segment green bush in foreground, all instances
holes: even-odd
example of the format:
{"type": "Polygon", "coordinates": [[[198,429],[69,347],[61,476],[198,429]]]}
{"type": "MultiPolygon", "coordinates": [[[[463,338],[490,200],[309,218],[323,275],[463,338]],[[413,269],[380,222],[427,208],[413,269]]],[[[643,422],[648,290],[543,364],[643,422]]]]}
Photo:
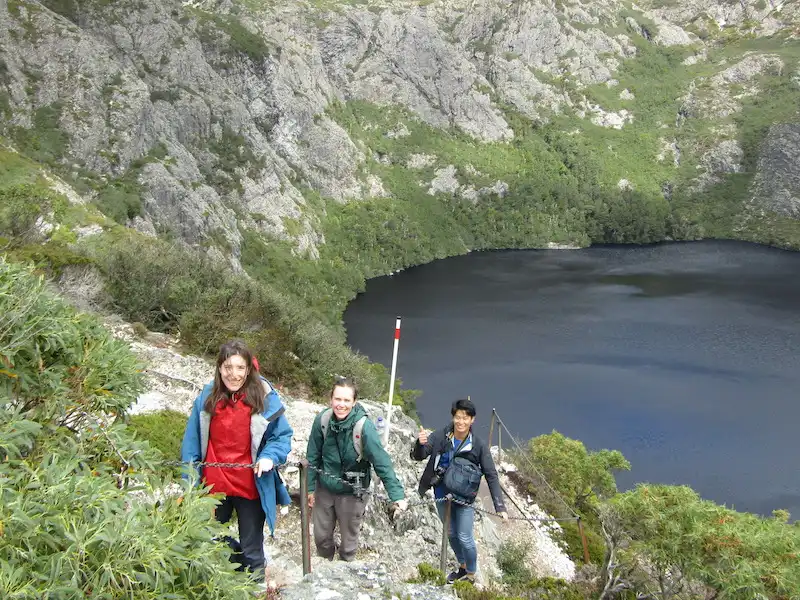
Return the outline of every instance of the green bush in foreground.
{"type": "Polygon", "coordinates": [[[171,410],[163,410],[150,413],[129,416],[128,427],[137,434],[137,438],[147,440],[152,448],[156,449],[168,460],[176,460],[180,455],[180,447],[188,416],[182,413],[171,410]]]}
{"type": "Polygon", "coordinates": [[[518,542],[506,541],[501,544],[496,557],[497,563],[502,573],[502,582],[506,588],[506,592],[516,598],[543,600],[581,600],[585,597],[582,591],[572,583],[559,579],[547,577],[539,578],[534,575],[531,569],[530,544],[524,541],[518,542]]]}
{"type": "MultiPolygon", "coordinates": [[[[576,522],[572,521],[568,521],[560,523],[562,531],[563,541],[566,546],[568,556],[577,563],[582,563],[584,559],[583,546],[579,528],[576,522]]],[[[584,533],[587,539],[587,543],[590,562],[599,565],[603,562],[605,555],[605,545],[602,536],[599,532],[599,527],[595,527],[593,521],[591,519],[584,521],[584,533]]]]}
{"type": "Polygon", "coordinates": [[[158,457],[147,446],[136,442],[119,422],[141,388],[137,361],[123,343],[113,339],[94,319],[77,313],[45,290],[45,283],[28,269],[9,263],[0,256],[0,597],[10,600],[38,600],[186,598],[216,600],[249,598],[252,585],[232,568],[227,547],[210,541],[223,532],[211,515],[216,501],[188,482],[181,482],[182,496],[164,496],[166,482],[152,474],[158,457]]]}
{"type": "Polygon", "coordinates": [[[610,502],[605,518],[606,526],[613,534],[621,530],[631,536],[633,553],[621,554],[615,568],[631,581],[644,580],[643,590],[650,581],[669,582],[670,594],[662,593],[658,599],[682,598],[681,594],[698,582],[707,588],[711,597],[729,600],[751,600],[756,597],[771,600],[797,600],[800,596],[800,527],[788,524],[786,511],[776,511],[776,518],[763,518],[753,514],[737,512],[703,499],[689,487],[639,484],[636,489],[617,496],[610,502]],[[642,565],[648,565],[647,572],[642,574],[642,565]]]}

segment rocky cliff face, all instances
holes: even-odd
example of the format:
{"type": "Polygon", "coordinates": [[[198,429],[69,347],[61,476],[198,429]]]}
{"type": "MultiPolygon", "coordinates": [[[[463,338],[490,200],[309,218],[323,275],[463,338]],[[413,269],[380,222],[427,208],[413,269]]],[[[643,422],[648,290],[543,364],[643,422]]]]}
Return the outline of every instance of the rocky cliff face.
{"type": "Polygon", "coordinates": [[[797,158],[800,151],[800,124],[779,124],[771,127],[762,145],[762,149],[758,164],[758,173],[755,180],[753,201],[765,209],[789,217],[800,218],[800,165],[797,158]]]}
{"type": "MultiPolygon", "coordinates": [[[[316,256],[322,237],[319,210],[309,206],[310,191],[336,203],[393,193],[392,187],[366,168],[374,153],[330,116],[332,105],[359,100],[381,106],[402,107],[410,119],[462,132],[478,143],[513,142],[509,109],[539,124],[558,116],[590,120],[600,127],[634,127],[636,99],[627,89],[618,91],[623,104],[612,106],[591,101],[593,85],[614,90],[622,60],[637,55],[636,40],[693,49],[692,62],[706,61],[706,40],[721,30],[756,36],[796,32],[798,10],[795,4],[760,0],[732,4],[676,0],[631,8],[614,0],[592,3],[488,0],[329,2],[140,1],[10,0],[0,5],[0,102],[5,136],[23,140],[43,159],[69,174],[89,199],[107,184],[130,184],[143,201],[142,217],[129,222],[148,234],[169,232],[195,244],[213,244],[237,263],[245,230],[291,240],[298,250],[316,256]]],[[[736,113],[742,99],[760,94],[762,76],[788,68],[779,57],[757,51],[740,61],[733,56],[709,65],[706,74],[696,80],[677,119],[724,120],[701,142],[665,138],[666,145],[683,146],[674,161],[694,160],[700,169],[699,189],[740,168],[741,154],[735,125],[723,119],[736,113]]],[[[401,124],[385,136],[404,136],[401,124]]],[[[461,181],[465,190],[482,187],[461,181]]]]}

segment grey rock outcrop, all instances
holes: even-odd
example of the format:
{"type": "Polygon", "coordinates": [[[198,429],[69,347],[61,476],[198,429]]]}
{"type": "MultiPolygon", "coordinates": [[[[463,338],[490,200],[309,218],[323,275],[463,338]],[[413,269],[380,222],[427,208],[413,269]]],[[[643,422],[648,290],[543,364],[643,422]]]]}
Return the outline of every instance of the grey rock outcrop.
{"type": "Polygon", "coordinates": [[[716,146],[703,157],[703,164],[709,174],[723,174],[736,173],[741,170],[741,161],[743,157],[743,151],[738,142],[734,140],[724,140],[716,146]]]}
{"type": "MultiPolygon", "coordinates": [[[[737,128],[729,117],[741,112],[743,99],[761,94],[760,75],[780,73],[784,68],[784,62],[776,54],[752,53],[709,78],[700,78],[693,83],[689,91],[682,99],[682,104],[675,124],[680,128],[687,119],[705,119],[714,124],[715,139],[708,146],[691,149],[699,156],[699,166],[702,171],[692,184],[693,189],[700,190],[720,181],[722,175],[741,172],[744,153],[737,139],[737,128]]],[[[664,156],[663,150],[659,156],[664,156]]]]}
{"type": "Polygon", "coordinates": [[[784,67],[783,61],[776,55],[753,53],[727,68],[707,79],[699,79],[697,83],[684,98],[682,110],[686,115],[717,120],[722,119],[741,110],[741,99],[746,96],[752,96],[759,93],[758,77],[763,74],[780,72],[784,67]],[[736,92],[732,92],[732,86],[739,86],[736,92]]]}
{"type": "Polygon", "coordinates": [[[477,89],[479,85],[487,86],[488,82],[479,74],[474,64],[447,42],[434,22],[428,19],[420,9],[400,15],[386,9],[377,16],[369,11],[351,13],[326,28],[321,37],[321,51],[332,81],[349,96],[367,99],[380,104],[401,104],[434,126],[457,126],[478,139],[492,141],[513,138],[513,133],[487,94],[477,89]]]}
{"type": "Polygon", "coordinates": [[[717,2],[713,0],[677,0],[667,3],[651,3],[656,5],[650,11],[669,22],[681,25],[693,24],[704,31],[711,31],[726,27],[741,27],[747,22],[755,33],[762,35],[770,35],[797,22],[800,15],[800,8],[797,4],[783,0],[742,0],[738,2],[717,2]]]}
{"type": "Polygon", "coordinates": [[[314,258],[323,239],[314,216],[308,210],[301,190],[306,186],[335,201],[392,194],[376,176],[364,173],[365,153],[326,112],[333,102],[357,99],[380,105],[401,106],[434,127],[456,127],[484,142],[511,140],[514,135],[499,106],[505,102],[536,121],[571,108],[572,100],[550,80],[565,77],[581,85],[609,80],[620,59],[636,52],[626,36],[583,26],[615,18],[615,2],[557,8],[535,0],[511,4],[498,0],[475,3],[458,0],[427,6],[406,4],[307,9],[299,3],[268,7],[239,16],[242,6],[210,0],[191,3],[123,0],[110,5],[90,5],[70,15],[70,5],[53,5],[65,14],[55,14],[46,2],[27,0],[0,8],[0,47],[10,110],[9,127],[35,127],[37,111],[52,108],[66,140],[62,162],[73,164],[75,174],[87,171],[105,180],[127,176],[141,185],[144,213],[136,228],[148,231],[169,231],[191,244],[220,243],[236,268],[245,228],[294,241],[298,250],[314,258]]]}
{"type": "Polygon", "coordinates": [[[762,144],[758,164],[758,169],[753,186],[753,206],[785,216],[800,219],[800,163],[797,158],[800,152],[800,123],[772,125],[762,144]]]}

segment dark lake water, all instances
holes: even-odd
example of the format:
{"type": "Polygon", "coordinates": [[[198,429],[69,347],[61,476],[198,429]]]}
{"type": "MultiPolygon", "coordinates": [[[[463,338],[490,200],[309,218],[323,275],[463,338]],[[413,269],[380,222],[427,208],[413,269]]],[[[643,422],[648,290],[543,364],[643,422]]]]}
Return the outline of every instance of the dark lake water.
{"type": "Polygon", "coordinates": [[[702,496],[738,509],[766,514],[783,507],[800,516],[800,254],[736,242],[701,242],[640,247],[602,247],[571,251],[518,251],[475,253],[436,262],[368,282],[367,291],[352,302],[345,315],[350,345],[375,360],[390,366],[395,315],[403,316],[397,375],[406,387],[424,391],[417,404],[424,424],[431,429],[446,423],[452,400],[469,395],[477,402],[484,437],[493,406],[516,436],[523,440],[555,429],[594,448],[620,449],[632,464],[632,472],[617,475],[622,490],[642,481],[692,485],[702,496]]]}

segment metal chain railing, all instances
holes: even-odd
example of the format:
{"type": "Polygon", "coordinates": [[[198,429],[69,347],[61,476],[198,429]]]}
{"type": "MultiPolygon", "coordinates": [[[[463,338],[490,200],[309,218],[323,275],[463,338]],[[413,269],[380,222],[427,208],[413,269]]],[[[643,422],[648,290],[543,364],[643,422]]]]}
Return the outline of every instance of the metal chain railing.
{"type": "MultiPolygon", "coordinates": [[[[354,493],[360,496],[367,495],[381,502],[392,502],[388,496],[362,486],[360,477],[356,476],[354,482],[352,477],[347,479],[316,466],[304,459],[273,466],[277,471],[292,467],[299,468],[300,487],[301,536],[303,556],[303,571],[306,575],[311,572],[308,492],[308,471],[315,472],[353,489],[354,493]]],[[[577,521],[584,544],[586,562],[588,562],[588,552],[586,552],[586,539],[582,529],[580,517],[573,511],[573,516],[564,518],[526,516],[520,507],[513,502],[522,515],[518,517],[485,509],[463,501],[449,494],[441,498],[429,498],[407,503],[408,508],[428,506],[446,502],[443,521],[443,529],[440,562],[441,569],[445,570],[446,564],[448,532],[453,504],[470,507],[478,513],[511,521],[525,521],[533,526],[535,523],[577,521]]],[[[259,463],[233,463],[229,462],[164,460],[156,463],[161,466],[174,467],[244,469],[254,470],[259,463]]],[[[121,486],[127,487],[129,478],[135,471],[130,459],[126,459],[107,432],[102,422],[95,418],[95,424],[122,463],[122,471],[118,475],[121,486]]],[[[493,410],[493,415],[503,428],[507,428],[493,410]]],[[[514,442],[519,447],[510,430],[508,433],[514,442]]],[[[504,488],[502,491],[513,500],[504,488]]],[[[92,416],[87,413],[83,413],[88,418],[92,416]]]]}
{"type": "Polygon", "coordinates": [[[527,453],[500,417],[495,408],[492,408],[492,418],[490,426],[490,442],[496,421],[500,426],[498,430],[499,456],[502,456],[502,442],[501,434],[504,429],[508,434],[517,450],[518,455],[526,462],[537,476],[540,482],[549,489],[553,496],[559,500],[562,504],[571,514],[572,518],[563,520],[572,520],[576,521],[582,543],[584,557],[584,561],[587,565],[590,561],[588,542],[583,526],[583,522],[581,517],[575,509],[567,503],[565,499],[556,491],[530,459],[527,453]]]}
{"type": "MultiPolygon", "coordinates": [[[[388,496],[379,492],[355,485],[352,481],[333,474],[304,461],[298,461],[275,466],[279,470],[283,470],[289,467],[305,468],[324,476],[336,482],[353,488],[355,495],[366,495],[382,502],[393,502],[388,496]]],[[[187,466],[198,468],[210,467],[238,469],[254,469],[258,463],[247,464],[198,461],[199,462],[173,461],[160,461],[160,465],[178,467],[187,466]]],[[[494,517],[503,518],[503,513],[496,512],[481,508],[448,495],[441,498],[429,498],[407,503],[409,508],[432,505],[450,500],[457,504],[471,507],[477,512],[494,517]]],[[[544,522],[559,522],[574,521],[577,517],[564,518],[516,516],[506,515],[507,519],[511,521],[544,522]]]]}

